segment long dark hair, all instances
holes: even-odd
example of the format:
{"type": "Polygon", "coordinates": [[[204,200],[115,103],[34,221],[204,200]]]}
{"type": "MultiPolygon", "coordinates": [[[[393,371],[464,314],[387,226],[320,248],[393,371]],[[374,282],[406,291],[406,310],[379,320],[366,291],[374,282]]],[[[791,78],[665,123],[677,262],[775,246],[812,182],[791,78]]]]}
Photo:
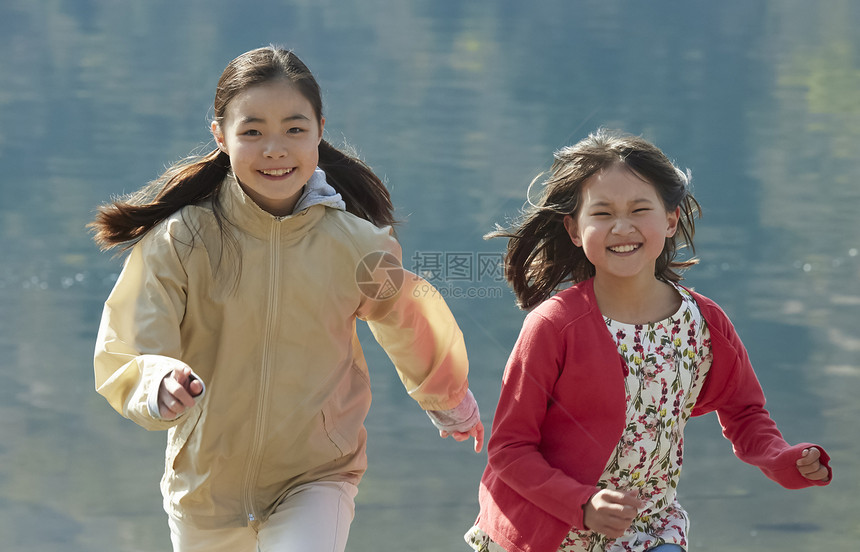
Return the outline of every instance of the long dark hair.
{"type": "MultiPolygon", "coordinates": [[[[171,166],[158,178],[134,193],[99,206],[94,220],[88,225],[94,232],[94,240],[105,250],[121,244],[125,250],[133,245],[155,226],[183,207],[208,200],[212,202],[214,215],[223,232],[223,213],[218,200],[219,189],[230,168],[229,156],[217,148],[208,154],[189,157],[171,166]]],[[[215,121],[223,120],[228,104],[239,94],[250,87],[285,78],[311,103],[318,121],[322,121],[323,113],[320,87],[307,66],[291,51],[272,46],[245,52],[229,63],[220,77],[213,105],[215,121]]],[[[336,148],[323,139],[319,146],[319,166],[326,173],[327,181],[342,195],[348,211],[379,226],[394,224],[393,207],[389,193],[384,184],[363,161],[336,148]]]]}
{"type": "Polygon", "coordinates": [[[508,229],[499,227],[485,237],[509,237],[505,260],[505,276],[514,291],[519,306],[526,310],[550,297],[564,282],[578,283],[595,275],[595,268],[585,255],[583,249],[574,245],[564,227],[563,219],[566,215],[577,216],[580,207],[582,187],[592,175],[616,165],[622,165],[655,187],[666,209],[671,212],[680,207],[680,216],[676,235],[666,239],[662,253],[656,262],[655,276],[663,281],[677,282],[682,279],[679,271],[697,264],[696,258],[677,262],[675,258],[680,247],[687,246],[694,252],[693,238],[695,230],[694,219],[700,215],[700,206],[690,192],[690,176],[675,166],[660,149],[640,137],[600,129],[578,143],[555,152],[551,169],[543,182],[544,174],[538,175],[529,187],[529,192],[537,184],[543,185],[543,191],[538,201],[529,205],[518,222],[508,229]]]}

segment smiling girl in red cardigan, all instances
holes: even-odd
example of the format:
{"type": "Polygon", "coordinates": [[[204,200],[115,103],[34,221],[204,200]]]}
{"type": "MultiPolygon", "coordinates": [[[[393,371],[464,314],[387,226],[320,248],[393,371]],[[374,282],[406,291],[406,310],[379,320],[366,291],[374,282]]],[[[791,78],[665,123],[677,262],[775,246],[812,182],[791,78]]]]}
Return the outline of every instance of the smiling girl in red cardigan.
{"type": "Polygon", "coordinates": [[[601,131],[557,153],[541,199],[514,229],[492,234],[509,238],[505,272],[522,308],[530,310],[506,368],[488,448],[488,464],[479,487],[480,514],[466,541],[479,552],[679,551],[687,549],[689,521],[675,494],[683,459],[683,428],[689,417],[716,411],[726,437],[732,442],[736,455],[788,489],[827,484],[831,478],[828,454],[815,444],[788,445],[764,407],[765,399],[744,347],[725,313],[712,300],[681,286],[678,271],[695,264],[695,260],[675,261],[677,248],[691,246],[699,205],[690,193],[689,175],[679,170],[659,149],[641,138],[601,131]],[[574,285],[556,293],[565,281],[574,285]]]}

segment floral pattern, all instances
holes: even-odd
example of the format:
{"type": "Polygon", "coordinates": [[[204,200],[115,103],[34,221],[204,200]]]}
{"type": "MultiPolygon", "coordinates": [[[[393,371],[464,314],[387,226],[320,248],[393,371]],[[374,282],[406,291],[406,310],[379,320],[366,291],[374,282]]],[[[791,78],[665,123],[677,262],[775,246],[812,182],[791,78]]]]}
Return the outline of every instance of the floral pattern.
{"type": "Polygon", "coordinates": [[[628,423],[613,455],[609,460],[597,487],[626,491],[635,490],[645,505],[627,533],[618,539],[611,539],[593,532],[572,530],[560,548],[559,552],[642,552],[659,544],[672,543],[686,547],[689,522],[686,513],[676,500],[676,490],[683,461],[683,429],[692,411],[711,361],[709,333],[693,299],[687,291],[677,287],[683,299],[680,309],[666,320],[646,325],[629,325],[606,318],[607,327],[614,337],[619,352],[624,360],[628,423]]]}
{"type": "MultiPolygon", "coordinates": [[[[571,530],[558,552],[643,552],[660,544],[673,543],[686,548],[689,523],[686,513],[676,500],[676,490],[683,461],[683,429],[692,411],[711,362],[709,333],[694,300],[686,290],[676,285],[682,299],[682,305],[674,315],[660,322],[643,325],[629,325],[605,318],[606,324],[624,361],[625,389],[627,401],[627,425],[597,485],[600,489],[636,490],[646,505],[634,521],[629,532],[618,539],[610,539],[590,531],[571,530]]],[[[477,552],[506,552],[476,525],[465,534],[465,541],[477,552]]]]}
{"type": "Polygon", "coordinates": [[[464,538],[469,545],[477,552],[506,552],[502,547],[490,539],[490,537],[481,529],[477,526],[473,526],[464,536],[464,538]]]}

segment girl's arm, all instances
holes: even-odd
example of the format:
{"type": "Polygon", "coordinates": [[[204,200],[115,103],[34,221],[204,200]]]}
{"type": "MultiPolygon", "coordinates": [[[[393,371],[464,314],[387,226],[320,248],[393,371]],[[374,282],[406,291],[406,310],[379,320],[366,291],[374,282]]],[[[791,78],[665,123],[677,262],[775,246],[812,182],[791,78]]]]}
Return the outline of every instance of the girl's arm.
{"type": "MultiPolygon", "coordinates": [[[[191,374],[190,367],[178,359],[180,348],[179,325],[184,313],[186,277],[176,251],[168,243],[169,232],[160,227],[154,230],[143,240],[133,247],[113,290],[105,303],[94,355],[95,388],[121,414],[149,430],[167,429],[177,422],[163,419],[158,409],[170,398],[158,396],[166,377],[174,373],[191,374]]],[[[165,412],[166,417],[173,417],[176,411],[165,412]]]]}
{"type": "MultiPolygon", "coordinates": [[[[366,320],[371,331],[392,361],[402,382],[410,396],[426,411],[455,411],[468,395],[468,360],[463,335],[443,297],[430,283],[402,267],[401,250],[395,239],[386,233],[381,242],[375,246],[391,254],[385,256],[390,262],[374,273],[399,283],[400,288],[394,296],[383,300],[365,297],[356,315],[366,320]]],[[[476,415],[470,428],[458,427],[459,432],[474,435],[478,447],[478,428],[480,420],[476,415]]]]}
{"type": "Polygon", "coordinates": [[[800,488],[829,483],[832,473],[829,466],[829,456],[820,446],[809,443],[791,445],[786,442],[766,408],[764,394],[750,362],[747,351],[725,314],[721,310],[709,321],[714,359],[694,415],[699,415],[711,410],[716,410],[725,437],[732,442],[735,455],[742,460],[760,468],[766,476],[787,488],[800,488]],[[798,460],[804,457],[804,449],[817,448],[819,465],[827,470],[827,478],[808,478],[798,467],[798,460]]]}
{"type": "MultiPolygon", "coordinates": [[[[564,346],[559,332],[552,323],[533,312],[527,316],[519,337],[507,364],[488,446],[488,469],[505,484],[536,507],[561,520],[569,527],[585,529],[584,509],[590,498],[600,490],[596,486],[584,484],[549,463],[541,449],[544,438],[541,431],[564,431],[563,427],[547,428],[545,422],[549,405],[554,401],[553,393],[564,363],[564,346]]],[[[583,461],[584,453],[576,451],[593,445],[585,440],[570,445],[569,463],[574,464],[583,461]]],[[[571,426],[578,422],[571,420],[571,426]]]]}

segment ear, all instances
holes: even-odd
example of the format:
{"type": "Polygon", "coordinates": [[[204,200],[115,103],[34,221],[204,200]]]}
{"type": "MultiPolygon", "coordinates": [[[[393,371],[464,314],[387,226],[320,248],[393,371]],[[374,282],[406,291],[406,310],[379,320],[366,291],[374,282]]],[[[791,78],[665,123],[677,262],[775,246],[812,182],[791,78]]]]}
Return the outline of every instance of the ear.
{"type": "Polygon", "coordinates": [[[211,126],[211,131],[214,138],[219,149],[226,154],[229,154],[226,148],[226,144],[223,133],[217,121],[212,121],[211,126]]]}
{"type": "Polygon", "coordinates": [[[321,141],[322,141],[323,137],[323,133],[325,124],[325,118],[321,116],[319,124],[319,131],[318,146],[321,141]]]}
{"type": "Polygon", "coordinates": [[[680,207],[676,207],[676,209],[672,212],[667,212],[667,220],[668,224],[666,237],[668,238],[672,237],[676,234],[678,227],[680,216],[680,207]]]}
{"type": "Polygon", "coordinates": [[[579,232],[578,225],[575,219],[570,215],[565,215],[563,219],[563,223],[566,230],[573,244],[578,247],[582,247],[582,241],[579,232]]]}

